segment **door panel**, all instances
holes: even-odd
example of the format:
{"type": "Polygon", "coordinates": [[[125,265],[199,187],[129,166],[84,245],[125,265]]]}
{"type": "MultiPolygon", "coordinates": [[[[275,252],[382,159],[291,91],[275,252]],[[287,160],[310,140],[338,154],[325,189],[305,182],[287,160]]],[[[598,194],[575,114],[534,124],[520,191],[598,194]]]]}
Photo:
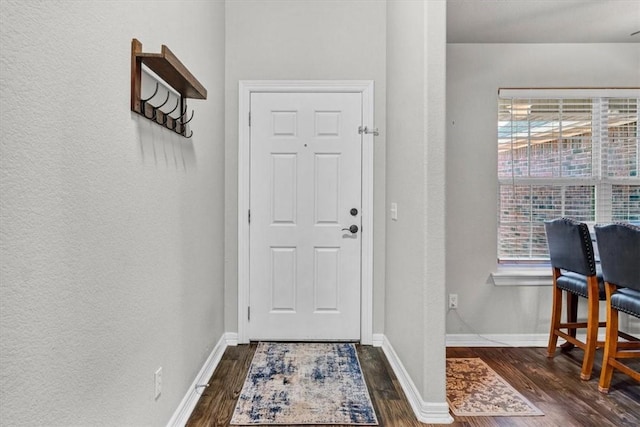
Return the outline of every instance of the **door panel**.
{"type": "Polygon", "coordinates": [[[353,233],[345,229],[352,225],[360,227],[361,197],[361,137],[357,130],[361,124],[362,98],[361,93],[251,93],[251,99],[250,252],[250,318],[248,331],[250,339],[295,340],[356,340],[360,338],[361,246],[360,231],[353,233]],[[354,217],[350,212],[353,207],[359,211],[354,217]]]}
{"type": "Polygon", "coordinates": [[[340,255],[340,248],[336,247],[332,248],[315,248],[314,289],[315,300],[314,309],[315,312],[326,311],[338,312],[339,308],[338,302],[339,292],[339,277],[337,273],[339,271],[340,255]]]}
{"type": "Polygon", "coordinates": [[[315,154],[314,175],[315,193],[314,205],[315,225],[326,224],[338,225],[339,208],[340,202],[339,198],[340,160],[340,154],[334,153],[329,154],[315,154]]]}
{"type": "Polygon", "coordinates": [[[296,308],[296,283],[297,279],[296,268],[296,248],[292,247],[271,247],[271,268],[272,276],[270,281],[271,287],[271,295],[270,312],[295,312],[296,308]]]}
{"type": "Polygon", "coordinates": [[[272,224],[294,224],[297,210],[297,155],[289,153],[271,154],[272,165],[271,172],[273,175],[271,179],[273,183],[272,194],[273,194],[272,205],[272,224]]]}

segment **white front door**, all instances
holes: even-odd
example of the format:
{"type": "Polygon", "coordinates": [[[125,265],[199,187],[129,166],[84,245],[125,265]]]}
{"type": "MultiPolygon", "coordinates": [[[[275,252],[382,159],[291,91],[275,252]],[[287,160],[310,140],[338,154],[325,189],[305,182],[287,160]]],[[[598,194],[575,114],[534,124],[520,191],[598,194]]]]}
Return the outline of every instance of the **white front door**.
{"type": "Polygon", "coordinates": [[[250,138],[249,311],[248,338],[252,340],[356,340],[360,339],[361,261],[362,138],[357,129],[362,123],[362,93],[252,93],[250,100],[251,119],[250,138]]]}

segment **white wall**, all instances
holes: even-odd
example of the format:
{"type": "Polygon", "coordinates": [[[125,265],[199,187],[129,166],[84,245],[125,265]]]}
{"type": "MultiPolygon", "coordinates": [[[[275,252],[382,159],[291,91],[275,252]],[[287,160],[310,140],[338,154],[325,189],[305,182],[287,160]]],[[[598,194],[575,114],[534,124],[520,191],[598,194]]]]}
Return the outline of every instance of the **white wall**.
{"type": "Polygon", "coordinates": [[[424,227],[422,216],[424,197],[422,184],[425,180],[423,164],[425,155],[424,134],[424,55],[424,10],[421,2],[389,2],[387,20],[388,45],[387,82],[387,205],[398,203],[398,221],[393,221],[387,216],[387,242],[385,310],[385,333],[400,356],[406,369],[419,389],[423,386],[422,369],[424,357],[424,346],[422,340],[424,333],[422,304],[424,293],[423,289],[424,227]]]}
{"type": "Polygon", "coordinates": [[[640,44],[448,44],[447,49],[447,204],[447,292],[459,293],[459,308],[447,314],[447,333],[522,334],[548,333],[551,307],[551,287],[496,287],[488,280],[491,272],[496,271],[497,195],[497,154],[496,150],[497,130],[497,92],[500,87],[640,87],[640,44]]]}
{"type": "Polygon", "coordinates": [[[387,202],[398,204],[398,221],[387,219],[385,334],[398,355],[426,405],[426,410],[441,411],[441,419],[447,416],[445,389],[444,307],[445,267],[444,213],[445,205],[445,101],[446,5],[445,1],[411,2],[394,2],[387,3],[387,202]]]}
{"type": "Polygon", "coordinates": [[[25,2],[3,0],[0,4],[1,199],[0,376],[0,418],[2,425],[105,425],[124,426],[165,425],[223,332],[224,2],[193,1],[72,2],[68,1],[25,2]],[[160,52],[160,45],[166,43],[208,90],[208,100],[189,102],[195,113],[192,139],[186,140],[130,112],[130,45],[133,37],[140,39],[146,52],[160,52]],[[163,395],[154,401],[154,370],[163,366],[163,395]]]}
{"type": "Polygon", "coordinates": [[[385,133],[385,2],[372,0],[341,1],[337,0],[315,0],[307,1],[287,0],[245,1],[231,0],[226,3],[226,129],[225,177],[226,185],[225,212],[226,233],[225,246],[225,326],[227,331],[237,331],[237,283],[237,246],[238,118],[238,81],[243,80],[350,80],[375,80],[375,125],[381,129],[381,135],[375,138],[374,163],[374,332],[382,332],[384,319],[384,263],[385,235],[384,231],[385,133]]]}

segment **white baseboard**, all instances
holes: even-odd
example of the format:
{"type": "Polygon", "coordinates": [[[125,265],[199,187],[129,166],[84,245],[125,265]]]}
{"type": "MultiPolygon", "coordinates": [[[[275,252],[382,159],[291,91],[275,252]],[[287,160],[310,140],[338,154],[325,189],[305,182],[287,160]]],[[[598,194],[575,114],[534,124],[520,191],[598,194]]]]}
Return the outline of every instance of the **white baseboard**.
{"type": "Polygon", "coordinates": [[[372,346],[375,347],[382,347],[384,342],[384,334],[381,334],[376,333],[372,334],[372,346]]]}
{"type": "MultiPolygon", "coordinates": [[[[537,347],[546,348],[548,344],[549,335],[545,333],[537,334],[484,334],[480,335],[476,334],[446,334],[446,347],[537,347]]],[[[605,335],[604,328],[601,328],[598,335],[598,341],[605,341],[605,335]]],[[[587,336],[582,332],[578,332],[577,337],[584,341],[587,336]]],[[[564,339],[558,338],[558,346],[564,343],[564,339]]]]}
{"type": "Polygon", "coordinates": [[[181,427],[185,426],[200,397],[202,390],[195,387],[200,384],[207,384],[220,361],[227,347],[237,345],[237,333],[224,333],[214,347],[212,351],[194,380],[180,404],[167,424],[167,427],[181,427]]]}
{"type": "Polygon", "coordinates": [[[237,346],[238,344],[238,334],[236,333],[228,332],[224,334],[224,338],[226,342],[227,346],[237,346]]]}
{"type": "Polygon", "coordinates": [[[446,334],[446,346],[449,347],[547,347],[549,336],[548,334],[485,334],[481,335],[475,334],[446,334]]]}
{"type": "Polygon", "coordinates": [[[398,356],[386,336],[379,334],[374,334],[374,342],[376,342],[376,335],[382,335],[382,349],[398,380],[419,422],[430,424],[449,424],[454,421],[449,412],[449,408],[447,402],[424,402],[420,393],[411,379],[398,356]]]}

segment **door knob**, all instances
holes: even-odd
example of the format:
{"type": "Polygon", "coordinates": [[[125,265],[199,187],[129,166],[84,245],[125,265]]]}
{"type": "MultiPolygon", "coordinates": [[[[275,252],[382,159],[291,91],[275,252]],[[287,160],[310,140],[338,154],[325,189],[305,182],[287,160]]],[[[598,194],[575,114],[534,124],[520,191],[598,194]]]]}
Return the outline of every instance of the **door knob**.
{"type": "Polygon", "coordinates": [[[353,234],[357,233],[359,229],[357,225],[352,225],[348,228],[344,228],[341,230],[346,231],[348,231],[352,233],[353,234]]]}

